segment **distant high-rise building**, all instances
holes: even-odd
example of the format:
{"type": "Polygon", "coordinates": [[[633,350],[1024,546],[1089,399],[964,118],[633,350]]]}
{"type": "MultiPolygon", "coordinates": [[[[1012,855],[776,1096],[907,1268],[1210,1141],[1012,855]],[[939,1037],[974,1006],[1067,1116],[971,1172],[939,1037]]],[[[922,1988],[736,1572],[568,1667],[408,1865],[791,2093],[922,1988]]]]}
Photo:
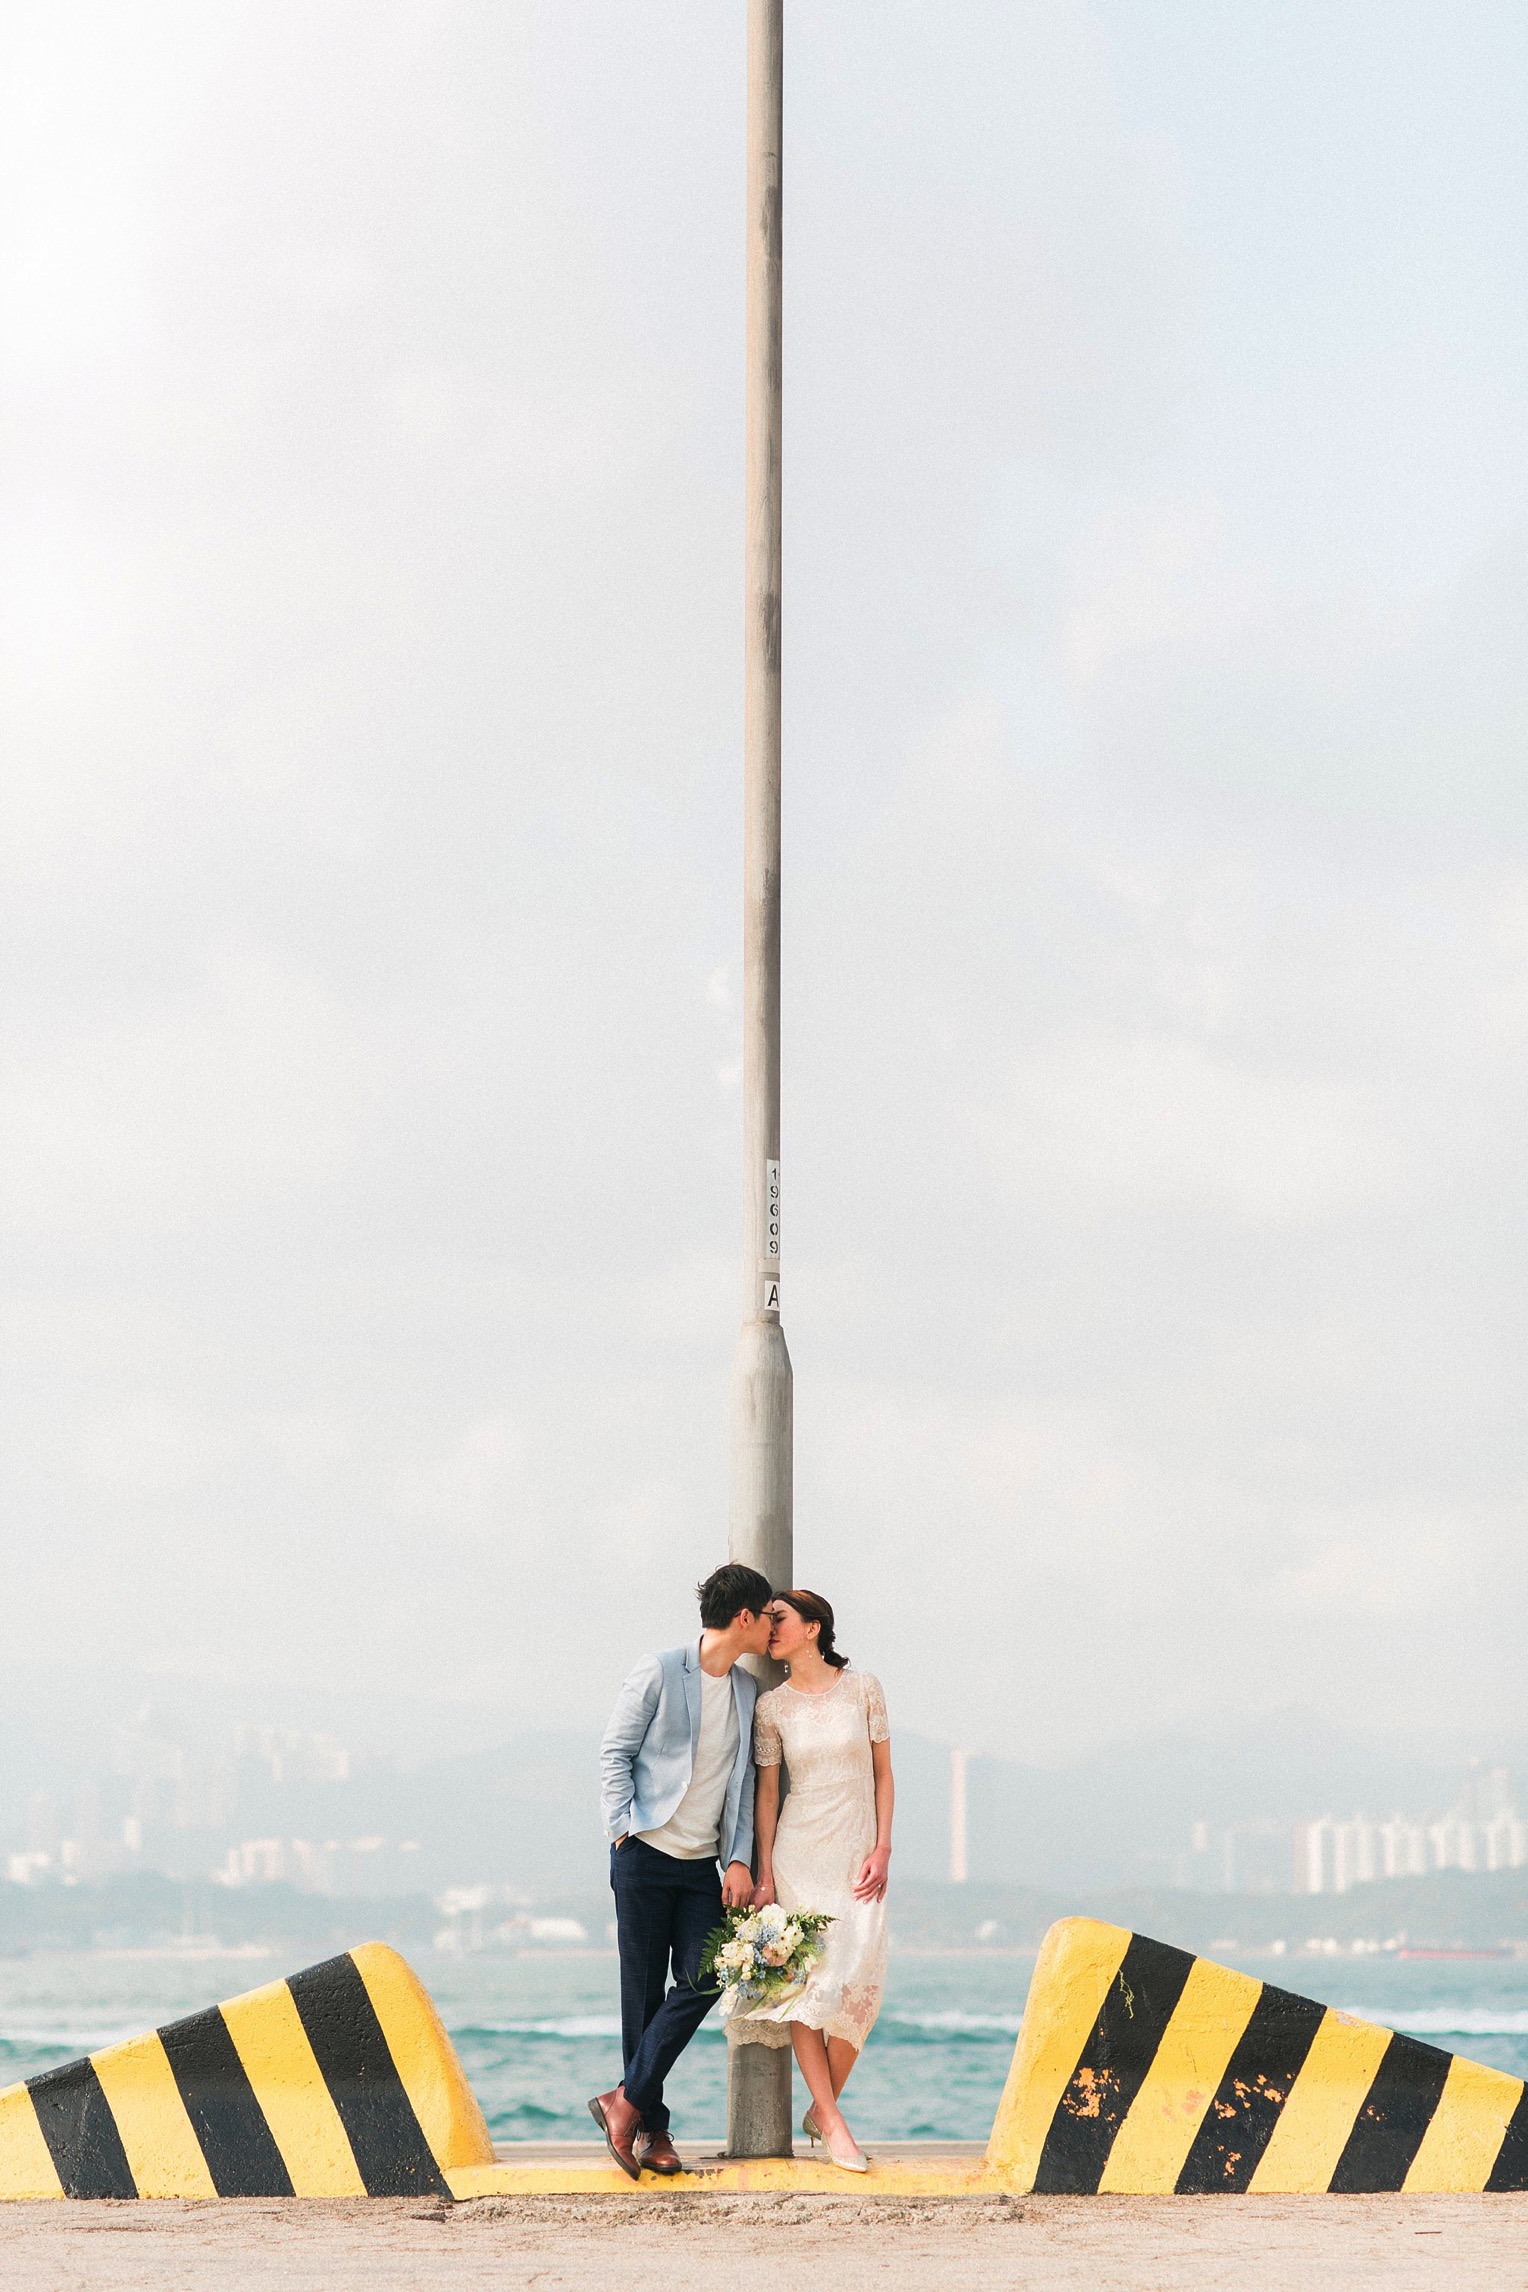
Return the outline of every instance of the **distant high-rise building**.
{"type": "Polygon", "coordinates": [[[1528,1866],[1528,1824],[1517,1814],[1508,1771],[1498,1768],[1473,1776],[1452,1811],[1424,1822],[1397,1814],[1380,1824],[1359,1813],[1345,1822],[1326,1817],[1299,1826],[1295,1833],[1295,1891],[1311,1893],[1340,1892],[1373,1880],[1420,1875],[1432,1870],[1487,1871],[1528,1866]]]}
{"type": "Polygon", "coordinates": [[[1528,1824],[1509,1807],[1497,1813],[1483,1828],[1484,1864],[1487,1869],[1520,1868],[1528,1863],[1528,1824]]]}
{"type": "Polygon", "coordinates": [[[949,1879],[952,1884],[965,1884],[968,1879],[968,1754],[962,1749],[952,1749],[950,1756],[950,1798],[949,1879]]]}
{"type": "Polygon", "coordinates": [[[60,1811],[57,1799],[49,1793],[35,1793],[29,1798],[27,1812],[27,1850],[30,1855],[40,1855],[52,1860],[58,1856],[61,1834],[60,1811]]]}
{"type": "Polygon", "coordinates": [[[1477,1825],[1467,1817],[1455,1812],[1430,1825],[1428,1833],[1431,1850],[1432,1867],[1439,1870],[1454,1869],[1472,1871],[1479,1867],[1479,1842],[1477,1825]]]}
{"type": "Polygon", "coordinates": [[[1328,1816],[1296,1827],[1294,1835],[1294,1892],[1316,1894],[1336,1890],[1336,1825],[1328,1816]]]}
{"type": "Polygon", "coordinates": [[[1384,1876],[1389,1878],[1424,1874],[1429,1867],[1427,1827],[1420,1822],[1408,1820],[1397,1813],[1380,1827],[1381,1868],[1384,1876]]]}
{"type": "Polygon", "coordinates": [[[1379,1826],[1361,1813],[1348,1821],[1335,1826],[1334,1849],[1334,1890],[1340,1893],[1354,1885],[1371,1882],[1381,1874],[1379,1826]]]}

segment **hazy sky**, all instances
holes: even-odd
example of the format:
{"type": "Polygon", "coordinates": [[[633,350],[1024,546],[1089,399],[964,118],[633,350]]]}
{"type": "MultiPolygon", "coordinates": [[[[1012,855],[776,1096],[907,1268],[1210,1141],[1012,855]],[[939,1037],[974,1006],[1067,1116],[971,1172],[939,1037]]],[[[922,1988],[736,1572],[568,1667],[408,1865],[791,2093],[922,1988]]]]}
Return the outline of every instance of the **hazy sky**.
{"type": "MultiPolygon", "coordinates": [[[[1057,1758],[1111,1736],[1298,1702],[1342,1722],[1518,1730],[1525,1704],[1528,1291],[1528,659],[1528,17],[1507,0],[788,0],[785,1319],[797,1373],[797,1559],[906,1725],[1019,1757],[1057,1758]]],[[[737,1312],[743,0],[11,1],[0,20],[3,428],[4,1642],[8,1667],[102,1665],[247,1683],[249,1705],[338,1683],[563,1720],[599,1718],[629,1658],[690,1629],[689,1585],[726,1549],[726,1390],[737,1312]]]]}

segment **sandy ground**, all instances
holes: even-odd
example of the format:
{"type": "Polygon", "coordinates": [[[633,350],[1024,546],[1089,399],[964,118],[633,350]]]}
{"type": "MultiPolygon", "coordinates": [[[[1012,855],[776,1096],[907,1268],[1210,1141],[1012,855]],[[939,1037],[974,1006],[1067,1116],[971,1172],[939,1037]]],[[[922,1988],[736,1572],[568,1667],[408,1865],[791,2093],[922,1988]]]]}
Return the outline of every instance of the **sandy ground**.
{"type": "Polygon", "coordinates": [[[424,2201],[22,2204],[0,2208],[0,2281],[8,2292],[172,2292],[177,2286],[210,2292],[475,2292],[525,2287],[531,2292],[716,2292],[798,2292],[810,2281],[844,2292],[913,2287],[919,2292],[1000,2292],[1004,2287],[1110,2292],[1301,2292],[1301,2288],[1528,2292],[1528,2198],[1053,2198],[954,2203],[762,2196],[691,2198],[634,2203],[615,2198],[496,2200],[454,2207],[424,2201]]]}

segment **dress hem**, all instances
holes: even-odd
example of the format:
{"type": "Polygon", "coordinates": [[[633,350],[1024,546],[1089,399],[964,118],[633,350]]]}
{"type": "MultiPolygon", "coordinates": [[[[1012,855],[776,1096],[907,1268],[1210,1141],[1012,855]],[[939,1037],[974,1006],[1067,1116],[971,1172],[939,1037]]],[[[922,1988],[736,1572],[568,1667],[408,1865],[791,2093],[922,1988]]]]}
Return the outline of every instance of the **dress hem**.
{"type": "Polygon", "coordinates": [[[857,2051],[863,2049],[869,2033],[840,2017],[831,2015],[819,2020],[808,2014],[794,2014],[779,2022],[759,2019],[728,2021],[726,2030],[729,2043],[755,2043],[779,2050],[791,2043],[789,2032],[791,2022],[799,2022],[804,2026],[818,2030],[825,2038],[836,2038],[853,2046],[857,2051]]]}

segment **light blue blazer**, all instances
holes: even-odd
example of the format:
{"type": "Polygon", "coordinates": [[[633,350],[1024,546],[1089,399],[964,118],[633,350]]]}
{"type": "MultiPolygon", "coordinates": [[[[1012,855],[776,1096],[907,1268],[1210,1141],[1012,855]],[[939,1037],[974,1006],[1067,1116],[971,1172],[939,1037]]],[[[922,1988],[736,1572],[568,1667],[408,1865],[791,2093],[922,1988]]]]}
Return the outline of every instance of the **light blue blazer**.
{"type": "MultiPolygon", "coordinates": [[[[601,1809],[608,1839],[659,1829],[675,1812],[691,1779],[702,1713],[699,1641],[642,1659],[623,1684],[601,1745],[601,1809]]],[[[752,1864],[754,1833],[753,1715],[758,1686],[750,1673],[735,1665],[730,1675],[740,1735],[720,1822],[720,1862],[752,1864]]]]}

